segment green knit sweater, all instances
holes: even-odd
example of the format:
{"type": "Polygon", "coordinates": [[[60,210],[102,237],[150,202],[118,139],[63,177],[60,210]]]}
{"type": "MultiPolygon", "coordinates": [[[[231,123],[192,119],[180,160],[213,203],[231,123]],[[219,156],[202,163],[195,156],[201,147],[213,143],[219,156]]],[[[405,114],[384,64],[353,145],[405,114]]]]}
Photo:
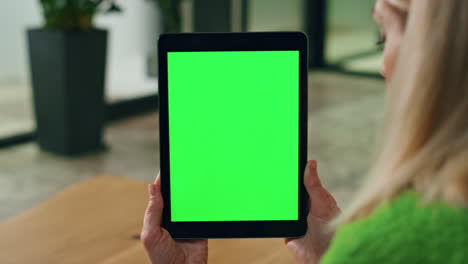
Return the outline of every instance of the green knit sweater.
{"type": "Polygon", "coordinates": [[[322,259],[321,264],[337,264],[392,263],[399,264],[408,263],[415,264],[422,263],[426,264],[439,263],[468,263],[468,209],[452,207],[440,202],[436,202],[429,205],[423,205],[420,198],[414,191],[403,193],[390,203],[384,203],[368,217],[342,226],[337,231],[330,247],[322,259]]]}

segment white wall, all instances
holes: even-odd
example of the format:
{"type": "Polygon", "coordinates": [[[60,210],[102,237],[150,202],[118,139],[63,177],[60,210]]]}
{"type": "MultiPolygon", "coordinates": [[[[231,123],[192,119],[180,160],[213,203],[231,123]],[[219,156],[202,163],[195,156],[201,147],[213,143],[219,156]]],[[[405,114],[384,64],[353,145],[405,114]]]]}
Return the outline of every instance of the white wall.
{"type": "Polygon", "coordinates": [[[37,5],[38,1],[24,0],[17,0],[13,1],[5,0],[0,0],[2,3],[2,8],[0,8],[0,83],[12,83],[23,82],[27,79],[29,68],[27,55],[26,34],[26,29],[32,26],[39,25],[41,22],[40,11],[37,5]]]}
{"type": "Polygon", "coordinates": [[[110,34],[108,52],[107,87],[107,91],[108,97],[112,100],[131,97],[140,96],[157,92],[157,79],[147,77],[147,66],[146,61],[149,54],[156,51],[157,40],[160,30],[159,11],[152,1],[144,0],[128,0],[120,2],[124,10],[123,13],[99,16],[95,23],[100,27],[109,29],[110,34]]]}
{"type": "MultiPolygon", "coordinates": [[[[114,99],[125,97],[136,96],[157,91],[157,80],[146,78],[146,55],[156,48],[156,42],[159,31],[159,12],[151,1],[143,0],[120,0],[124,12],[119,14],[101,15],[97,17],[96,22],[98,27],[110,29],[108,53],[107,85],[106,89],[107,95],[114,99]]],[[[36,27],[42,24],[41,11],[37,0],[0,0],[2,4],[0,11],[0,83],[11,83],[25,85],[29,84],[29,70],[26,35],[26,29],[30,27],[36,27]]]]}

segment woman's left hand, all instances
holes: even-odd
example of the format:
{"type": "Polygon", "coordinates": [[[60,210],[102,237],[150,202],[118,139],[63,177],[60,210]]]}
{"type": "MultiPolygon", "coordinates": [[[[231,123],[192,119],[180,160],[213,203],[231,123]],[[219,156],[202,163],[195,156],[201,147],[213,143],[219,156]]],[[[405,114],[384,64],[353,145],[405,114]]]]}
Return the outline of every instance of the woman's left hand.
{"type": "Polygon", "coordinates": [[[307,231],[304,237],[298,238],[286,238],[285,243],[290,252],[291,252],[299,263],[319,263],[322,256],[327,249],[334,234],[326,229],[329,223],[340,211],[334,198],[322,185],[319,178],[317,170],[317,162],[314,160],[308,162],[304,174],[304,183],[309,196],[309,213],[307,217],[307,231]]]}

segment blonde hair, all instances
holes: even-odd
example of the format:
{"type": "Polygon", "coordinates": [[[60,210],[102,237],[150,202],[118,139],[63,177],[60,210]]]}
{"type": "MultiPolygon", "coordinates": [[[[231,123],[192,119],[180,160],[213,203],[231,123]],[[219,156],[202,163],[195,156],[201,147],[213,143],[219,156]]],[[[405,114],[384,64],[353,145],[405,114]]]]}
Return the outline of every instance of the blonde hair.
{"type": "Polygon", "coordinates": [[[441,200],[450,204],[468,206],[468,1],[449,0],[441,1],[432,0],[410,1],[385,0],[396,7],[408,11],[405,32],[397,62],[387,94],[385,120],[380,145],[379,153],[373,167],[370,171],[368,180],[349,209],[331,223],[334,226],[366,217],[381,204],[394,198],[407,189],[416,190],[426,202],[441,200]]]}

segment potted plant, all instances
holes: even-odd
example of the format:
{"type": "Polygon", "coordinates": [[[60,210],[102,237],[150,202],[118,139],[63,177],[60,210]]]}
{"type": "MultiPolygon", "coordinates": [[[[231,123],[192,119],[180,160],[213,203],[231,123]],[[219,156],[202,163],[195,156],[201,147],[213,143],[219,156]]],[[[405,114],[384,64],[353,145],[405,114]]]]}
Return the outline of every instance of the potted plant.
{"type": "Polygon", "coordinates": [[[27,30],[32,87],[37,130],[37,138],[40,148],[47,151],[65,155],[72,155],[100,149],[102,145],[102,131],[104,119],[104,87],[107,45],[107,31],[94,26],[93,19],[99,12],[116,12],[121,10],[113,0],[40,0],[45,24],[40,28],[27,30]]]}

